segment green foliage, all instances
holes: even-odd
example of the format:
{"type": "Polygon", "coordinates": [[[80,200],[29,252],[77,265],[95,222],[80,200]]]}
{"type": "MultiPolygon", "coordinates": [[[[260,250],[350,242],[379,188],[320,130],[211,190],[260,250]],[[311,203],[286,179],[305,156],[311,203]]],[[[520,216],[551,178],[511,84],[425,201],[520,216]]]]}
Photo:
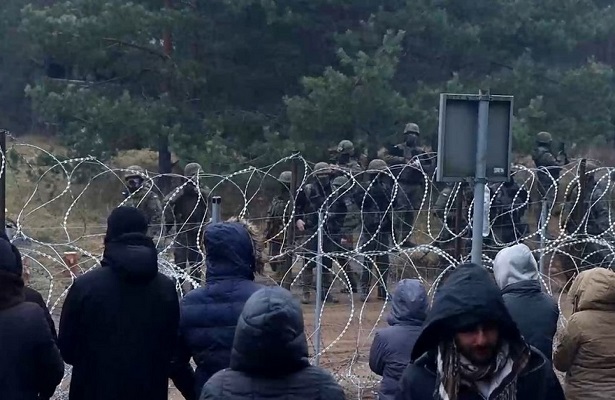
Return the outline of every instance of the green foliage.
{"type": "Polygon", "coordinates": [[[353,139],[357,148],[374,148],[401,140],[400,133],[405,122],[418,122],[425,145],[435,145],[440,92],[476,92],[480,89],[515,96],[514,149],[529,152],[538,130],[550,130],[557,139],[579,147],[613,141],[615,100],[612,93],[615,58],[609,51],[615,42],[615,8],[603,0],[483,0],[469,1],[449,0],[383,1],[359,0],[249,0],[173,1],[174,9],[165,9],[163,0],[88,0],[30,1],[7,0],[0,5],[0,50],[11,57],[0,57],[0,102],[7,112],[1,123],[20,122],[27,127],[30,101],[36,118],[53,127],[55,132],[77,155],[91,154],[106,159],[122,148],[158,148],[159,139],[168,137],[173,151],[183,160],[197,161],[213,172],[236,170],[252,165],[267,165],[297,149],[309,158],[324,159],[327,148],[343,139],[353,139]],[[67,68],[66,79],[45,79],[40,68],[51,60],[67,68]],[[163,44],[164,32],[171,32],[172,52],[167,55],[163,44]]]}

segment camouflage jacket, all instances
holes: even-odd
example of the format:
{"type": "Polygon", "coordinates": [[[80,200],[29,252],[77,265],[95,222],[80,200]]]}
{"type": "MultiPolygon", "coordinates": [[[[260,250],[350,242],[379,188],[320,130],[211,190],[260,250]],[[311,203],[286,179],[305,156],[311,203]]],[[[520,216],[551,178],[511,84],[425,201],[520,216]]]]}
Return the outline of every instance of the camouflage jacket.
{"type": "MultiPolygon", "coordinates": [[[[445,219],[449,221],[454,220],[456,213],[456,198],[450,199],[451,196],[455,195],[456,185],[458,184],[448,184],[440,193],[434,205],[434,214],[444,222],[445,219]]],[[[462,208],[468,209],[473,200],[473,188],[468,184],[462,183],[462,187],[457,194],[462,196],[462,208]]],[[[464,222],[466,215],[462,214],[462,218],[464,222]]]]}
{"type": "Polygon", "coordinates": [[[382,149],[379,153],[379,157],[385,161],[399,182],[403,184],[422,185],[424,182],[424,177],[421,170],[428,171],[432,164],[423,156],[426,154],[422,148],[418,147],[410,147],[402,143],[391,147],[382,149]]]}
{"type": "Polygon", "coordinates": [[[505,184],[498,183],[490,185],[491,199],[490,216],[495,224],[504,224],[508,225],[515,224],[519,224],[527,208],[526,202],[529,198],[528,192],[515,182],[505,184]]]}
{"type": "Polygon", "coordinates": [[[318,228],[318,213],[321,208],[327,213],[327,219],[325,223],[325,227],[328,233],[336,234],[340,232],[342,228],[343,220],[346,210],[343,202],[334,202],[334,198],[329,196],[332,192],[330,186],[324,189],[317,183],[308,183],[297,195],[297,216],[305,222],[305,231],[312,232],[318,228]],[[330,203],[325,206],[325,202],[330,203]]]}
{"type": "Polygon", "coordinates": [[[352,159],[346,164],[336,164],[336,167],[340,169],[338,171],[334,170],[334,175],[341,175],[343,171],[344,172],[354,177],[355,177],[363,172],[363,168],[361,166],[356,160],[352,159]]]}
{"type": "Polygon", "coordinates": [[[137,208],[144,212],[148,218],[149,229],[148,233],[151,237],[155,238],[160,236],[162,231],[162,205],[160,199],[157,194],[155,194],[149,186],[144,185],[137,191],[131,194],[127,192],[123,193],[126,198],[124,205],[137,208]]]}
{"type": "Polygon", "coordinates": [[[555,157],[552,152],[550,148],[546,146],[537,146],[534,150],[532,156],[534,162],[537,168],[546,169],[549,173],[554,179],[558,179],[559,177],[561,166],[565,165],[565,159],[561,156],[555,157]]]}
{"type": "Polygon", "coordinates": [[[188,232],[198,232],[198,228],[207,222],[210,191],[208,187],[201,188],[197,191],[194,186],[184,185],[179,191],[176,189],[172,190],[164,199],[165,208],[164,209],[164,217],[165,227],[168,233],[175,225],[178,234],[188,232]]]}
{"type": "Polygon", "coordinates": [[[287,195],[286,197],[280,196],[274,196],[267,212],[266,228],[265,233],[265,238],[269,240],[277,235],[276,240],[281,242],[283,239],[283,235],[278,235],[286,226],[290,226],[289,219],[293,212],[291,202],[287,195]]]}

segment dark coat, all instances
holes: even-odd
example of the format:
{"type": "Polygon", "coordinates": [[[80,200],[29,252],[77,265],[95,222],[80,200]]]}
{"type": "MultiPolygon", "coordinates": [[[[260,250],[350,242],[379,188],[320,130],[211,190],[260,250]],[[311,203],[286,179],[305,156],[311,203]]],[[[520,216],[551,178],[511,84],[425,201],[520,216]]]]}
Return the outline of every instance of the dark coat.
{"type": "MultiPolygon", "coordinates": [[[[433,400],[437,379],[436,360],[437,345],[443,340],[449,340],[458,327],[471,325],[486,320],[495,322],[498,326],[501,337],[511,343],[522,343],[523,339],[507,310],[499,290],[485,269],[476,265],[470,264],[457,267],[436,292],[434,299],[421,333],[412,351],[412,362],[406,369],[402,377],[396,399],[401,400],[433,400]]],[[[548,362],[540,352],[532,347],[530,361],[518,376],[517,389],[517,400],[549,400],[554,399],[547,390],[546,381],[550,375],[555,375],[548,362]]],[[[464,386],[460,387],[459,400],[482,400],[482,395],[464,386]]]]}
{"type": "Polygon", "coordinates": [[[181,305],[180,344],[180,363],[193,356],[197,366],[196,373],[195,394],[198,394],[205,383],[213,374],[229,366],[231,350],[238,318],[245,303],[252,294],[262,287],[254,282],[254,258],[252,240],[245,227],[239,223],[219,223],[210,225],[205,230],[205,241],[207,250],[206,263],[206,286],[190,291],[183,299],[181,305]]]}
{"type": "Polygon", "coordinates": [[[521,244],[504,249],[499,252],[494,261],[494,273],[497,284],[502,290],[503,299],[510,314],[527,342],[541,351],[546,358],[551,362],[553,349],[553,338],[556,332],[559,313],[557,304],[553,298],[541,290],[537,263],[527,246],[521,244]]]}
{"type": "Polygon", "coordinates": [[[318,367],[311,366],[308,360],[308,350],[301,307],[289,291],[278,287],[273,287],[260,290],[249,299],[239,319],[233,346],[230,368],[217,373],[204,385],[200,400],[341,400],[346,399],[343,390],[328,372],[318,367]]]}
{"type": "Polygon", "coordinates": [[[404,279],[398,283],[392,299],[392,308],[387,320],[389,327],[378,330],[375,335],[370,351],[369,364],[372,371],[383,377],[378,394],[380,400],[392,400],[397,390],[398,382],[410,360],[410,355],[415,342],[419,335],[425,318],[428,304],[426,290],[419,280],[411,279],[404,279]]]}
{"type": "Polygon", "coordinates": [[[48,308],[42,296],[39,292],[32,288],[25,286],[24,289],[25,301],[37,304],[42,308],[46,319],[55,342],[57,342],[57,334],[54,321],[52,318],[48,308]]]}
{"type": "Polygon", "coordinates": [[[69,400],[132,400],[136,399],[167,400],[171,360],[174,353],[179,319],[178,298],[173,281],[158,271],[156,247],[151,239],[140,233],[128,233],[106,243],[101,267],[77,278],[68,293],[61,315],[59,338],[60,349],[66,362],[73,366],[69,400]]]}
{"type": "Polygon", "coordinates": [[[0,399],[5,400],[36,400],[49,399],[62,379],[64,372],[64,364],[61,357],[42,309],[37,305],[24,301],[23,282],[20,276],[0,270],[0,399]]]}

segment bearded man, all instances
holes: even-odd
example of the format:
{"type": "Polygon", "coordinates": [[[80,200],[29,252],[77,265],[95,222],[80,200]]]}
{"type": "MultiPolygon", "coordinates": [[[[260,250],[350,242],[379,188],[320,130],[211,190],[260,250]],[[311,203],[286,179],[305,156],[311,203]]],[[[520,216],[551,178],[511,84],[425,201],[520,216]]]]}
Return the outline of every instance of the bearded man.
{"type": "Polygon", "coordinates": [[[554,375],[549,363],[541,353],[524,341],[516,325],[507,310],[499,289],[487,270],[475,264],[465,264],[456,268],[436,292],[432,306],[419,337],[412,351],[411,360],[402,377],[396,399],[403,400],[541,400],[552,399],[549,382],[554,375]]]}

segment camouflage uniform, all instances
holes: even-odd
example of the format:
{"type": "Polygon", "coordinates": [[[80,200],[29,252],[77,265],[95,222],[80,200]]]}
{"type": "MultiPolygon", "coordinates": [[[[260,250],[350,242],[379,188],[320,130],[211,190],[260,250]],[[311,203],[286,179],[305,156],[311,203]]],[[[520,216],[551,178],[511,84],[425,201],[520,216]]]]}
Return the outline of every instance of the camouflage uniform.
{"type": "MultiPolygon", "coordinates": [[[[304,305],[310,302],[310,291],[314,286],[314,274],[313,270],[316,265],[316,257],[318,249],[318,239],[317,235],[318,223],[318,214],[320,209],[329,210],[329,206],[324,204],[332,193],[330,181],[330,166],[324,162],[318,162],[315,167],[316,180],[306,185],[297,195],[297,209],[298,219],[305,223],[305,229],[303,236],[310,239],[303,245],[309,260],[302,274],[303,300],[304,305]]],[[[341,228],[340,219],[340,213],[331,212],[324,224],[324,230],[322,246],[323,253],[322,262],[323,266],[322,273],[322,295],[325,296],[332,282],[332,258],[325,256],[338,248],[335,239],[339,234],[341,228]]],[[[337,303],[337,299],[332,295],[325,297],[328,302],[337,303]]]]}
{"type": "MultiPolygon", "coordinates": [[[[360,222],[358,219],[360,211],[355,202],[353,195],[356,191],[351,190],[351,184],[347,177],[343,176],[337,176],[332,183],[332,188],[334,191],[334,198],[331,213],[335,212],[340,213],[341,227],[339,241],[336,237],[336,242],[340,247],[339,251],[348,252],[354,250],[354,235],[360,222]]],[[[348,293],[350,292],[357,293],[357,280],[353,268],[353,260],[345,257],[338,257],[337,262],[347,275],[350,284],[350,288],[345,287],[341,292],[348,293]]]]}
{"type": "MultiPolygon", "coordinates": [[[[576,238],[581,239],[589,237],[597,237],[611,243],[615,243],[615,235],[611,232],[607,232],[610,226],[609,211],[609,200],[604,185],[597,183],[593,173],[587,174],[586,188],[584,192],[583,207],[584,214],[581,221],[577,220],[575,215],[570,215],[574,208],[578,206],[577,202],[578,190],[578,182],[575,182],[571,188],[564,207],[564,214],[566,222],[566,229],[567,233],[572,234],[576,232],[576,238]],[[583,219],[588,210],[589,212],[586,220],[583,219]],[[579,230],[579,224],[584,224],[579,230]]],[[[575,247],[583,259],[579,266],[581,270],[596,266],[613,267],[613,255],[611,251],[600,244],[592,242],[578,243],[575,247]]],[[[588,167],[589,172],[594,168],[588,167]]]]}
{"type": "Polygon", "coordinates": [[[288,233],[284,231],[285,227],[290,227],[289,219],[292,214],[292,208],[290,192],[290,187],[292,174],[291,171],[285,171],[280,174],[278,181],[284,185],[281,193],[273,198],[267,213],[267,223],[265,237],[269,244],[269,255],[276,258],[270,261],[270,265],[273,271],[276,282],[289,291],[293,280],[292,270],[293,258],[284,242],[288,233]]]}
{"type": "Polygon", "coordinates": [[[134,165],[127,168],[128,171],[124,175],[125,183],[127,189],[122,193],[126,199],[124,205],[137,208],[144,212],[148,218],[149,228],[148,235],[156,241],[161,237],[162,231],[162,205],[160,199],[151,186],[146,182],[147,176],[144,169],[142,167],[134,165]]]}
{"type": "Polygon", "coordinates": [[[198,279],[202,276],[199,267],[203,260],[201,248],[204,226],[208,221],[208,208],[210,189],[206,186],[197,188],[197,179],[201,169],[200,165],[196,163],[189,163],[185,168],[184,175],[191,180],[183,185],[180,190],[174,189],[164,199],[165,208],[164,216],[167,233],[175,226],[176,233],[174,244],[174,263],[198,279]]]}
{"type": "Polygon", "coordinates": [[[438,196],[434,206],[434,213],[442,222],[442,228],[438,236],[437,241],[438,246],[449,254],[453,256],[455,247],[455,237],[461,234],[463,242],[462,251],[468,252],[471,247],[471,232],[467,217],[467,212],[473,200],[473,189],[468,183],[464,182],[460,184],[449,183],[445,186],[438,196]],[[456,197],[450,196],[462,196],[461,203],[462,210],[460,224],[461,232],[455,232],[456,223],[455,222],[457,212],[456,205],[456,197]]]}
{"type": "Polygon", "coordinates": [[[490,217],[492,233],[487,240],[487,244],[493,247],[490,251],[496,252],[506,245],[512,245],[528,233],[529,229],[528,224],[523,222],[523,218],[524,214],[527,209],[527,202],[529,198],[528,192],[518,184],[517,184],[511,176],[509,182],[490,184],[491,200],[490,217]]]}
{"type": "Polygon", "coordinates": [[[556,158],[552,151],[552,138],[550,133],[546,132],[539,132],[536,137],[537,146],[534,150],[532,155],[536,168],[541,169],[538,173],[539,191],[543,199],[551,208],[555,199],[555,189],[556,182],[559,178],[561,167],[568,162],[566,154],[561,150],[556,158]]]}
{"type": "Polygon", "coordinates": [[[342,140],[338,145],[337,150],[337,154],[336,165],[339,169],[337,171],[333,171],[335,175],[342,175],[345,173],[351,176],[355,176],[363,172],[363,169],[357,160],[353,159],[352,157],[354,153],[354,145],[351,141],[347,140],[342,140]]]}
{"type": "Polygon", "coordinates": [[[430,162],[426,160],[424,156],[425,152],[418,146],[418,138],[420,134],[418,125],[414,123],[409,123],[405,126],[404,133],[406,136],[406,142],[381,151],[381,157],[388,165],[397,180],[399,187],[395,201],[395,232],[399,243],[403,245],[402,241],[410,241],[410,237],[406,238],[411,232],[414,224],[415,213],[418,209],[424,193],[424,177],[420,169],[426,170],[430,170],[430,162]]]}
{"type": "MultiPolygon", "coordinates": [[[[372,185],[367,184],[368,192],[364,193],[358,193],[355,202],[363,207],[361,215],[362,219],[362,228],[359,240],[360,248],[363,253],[373,253],[387,252],[391,247],[392,217],[389,211],[392,200],[393,189],[387,176],[377,171],[386,171],[387,167],[386,162],[380,159],[374,159],[369,164],[368,171],[372,185]]],[[[378,280],[378,299],[387,299],[387,286],[389,263],[389,254],[379,254],[365,257],[363,269],[361,276],[361,301],[367,301],[372,275],[378,280]],[[372,259],[375,263],[377,274],[372,274],[373,265],[372,259]]]]}

